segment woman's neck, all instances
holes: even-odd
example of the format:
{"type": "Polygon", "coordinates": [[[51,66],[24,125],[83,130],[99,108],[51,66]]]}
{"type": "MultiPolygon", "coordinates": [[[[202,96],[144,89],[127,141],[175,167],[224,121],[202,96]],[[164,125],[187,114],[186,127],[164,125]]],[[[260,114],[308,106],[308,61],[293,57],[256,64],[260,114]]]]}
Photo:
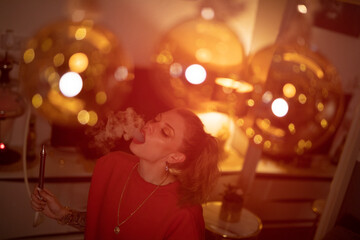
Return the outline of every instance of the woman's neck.
{"type": "Polygon", "coordinates": [[[168,172],[165,171],[165,166],[162,166],[158,164],[152,163],[142,160],[141,159],[139,163],[138,170],[137,168],[139,174],[145,181],[155,185],[166,185],[175,181],[175,177],[168,172]]]}

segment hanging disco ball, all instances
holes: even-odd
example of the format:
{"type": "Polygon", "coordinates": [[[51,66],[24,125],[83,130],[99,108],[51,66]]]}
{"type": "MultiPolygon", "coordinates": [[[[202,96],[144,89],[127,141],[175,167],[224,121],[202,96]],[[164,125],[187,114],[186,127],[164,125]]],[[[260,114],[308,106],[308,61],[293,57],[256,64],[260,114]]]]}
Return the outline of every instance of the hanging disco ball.
{"type": "Polygon", "coordinates": [[[28,41],[20,68],[20,74],[23,84],[25,93],[32,104],[50,123],[63,126],[95,125],[99,117],[103,115],[109,110],[117,110],[122,107],[132,88],[133,70],[131,63],[114,35],[104,28],[95,24],[90,20],[86,20],[80,23],[76,23],[69,21],[62,21],[44,27],[28,41]]]}
{"type": "Polygon", "coordinates": [[[228,113],[230,104],[234,107],[239,106],[244,92],[249,92],[253,89],[248,84],[242,81],[242,71],[244,67],[245,58],[243,45],[236,34],[227,26],[223,22],[211,19],[196,18],[185,21],[176,26],[165,34],[156,49],[154,60],[154,74],[152,77],[152,83],[157,94],[171,107],[189,107],[195,110],[208,111],[219,111],[228,113]]]}
{"type": "Polygon", "coordinates": [[[334,66],[323,56],[318,52],[312,50],[305,45],[289,44],[285,45],[273,45],[260,50],[250,58],[247,73],[249,80],[255,87],[251,97],[247,100],[248,110],[246,117],[237,118],[237,125],[241,127],[249,138],[257,144],[263,144],[263,153],[277,157],[287,157],[297,155],[302,155],[317,149],[325,143],[334,133],[342,117],[344,109],[344,100],[341,82],[334,66]]]}

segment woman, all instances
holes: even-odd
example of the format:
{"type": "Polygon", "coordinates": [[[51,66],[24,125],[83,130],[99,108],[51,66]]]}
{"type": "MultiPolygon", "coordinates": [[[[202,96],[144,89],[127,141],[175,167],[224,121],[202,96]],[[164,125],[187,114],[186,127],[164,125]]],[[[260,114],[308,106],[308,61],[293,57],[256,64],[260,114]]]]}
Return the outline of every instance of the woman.
{"type": "Polygon", "coordinates": [[[99,159],[94,170],[88,200],[87,213],[81,213],[62,206],[48,190],[35,189],[32,198],[32,206],[34,210],[43,212],[47,216],[57,220],[61,223],[71,225],[80,229],[85,228],[85,239],[204,239],[204,223],[201,204],[207,200],[208,195],[218,176],[218,147],[216,139],[204,131],[202,122],[193,112],[183,109],[174,109],[157,115],[154,120],[146,123],[142,130],[144,141],[135,139],[130,144],[132,155],[121,152],[112,152],[99,159]]]}

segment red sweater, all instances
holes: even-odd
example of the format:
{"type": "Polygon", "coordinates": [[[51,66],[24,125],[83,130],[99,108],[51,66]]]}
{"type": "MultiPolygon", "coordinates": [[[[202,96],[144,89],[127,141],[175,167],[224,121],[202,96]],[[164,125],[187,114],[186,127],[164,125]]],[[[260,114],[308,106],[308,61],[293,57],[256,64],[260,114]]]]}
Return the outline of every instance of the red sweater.
{"type": "MultiPolygon", "coordinates": [[[[99,159],[96,164],[92,178],[88,201],[85,237],[86,240],[94,239],[98,240],[115,239],[137,240],[142,239],[151,240],[170,239],[193,240],[204,239],[204,223],[201,206],[197,205],[189,207],[180,207],[177,205],[178,199],[177,189],[180,183],[176,182],[164,186],[160,186],[157,190],[131,218],[121,226],[119,235],[114,233],[114,229],[117,224],[117,213],[120,196],[131,170],[138,160],[135,156],[121,152],[113,152],[99,159]]],[[[132,173],[127,187],[124,193],[120,209],[119,222],[121,222],[135,210],[141,203],[157,186],[143,180],[135,169],[132,173]]]]}

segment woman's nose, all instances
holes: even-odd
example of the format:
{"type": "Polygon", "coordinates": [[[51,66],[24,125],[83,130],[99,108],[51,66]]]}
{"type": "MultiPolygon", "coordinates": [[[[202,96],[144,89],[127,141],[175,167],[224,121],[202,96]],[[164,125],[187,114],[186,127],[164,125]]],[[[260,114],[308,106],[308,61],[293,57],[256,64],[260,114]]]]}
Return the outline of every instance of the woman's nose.
{"type": "Polygon", "coordinates": [[[143,130],[146,132],[152,132],[154,128],[154,122],[153,121],[149,121],[144,125],[143,130]]]}

